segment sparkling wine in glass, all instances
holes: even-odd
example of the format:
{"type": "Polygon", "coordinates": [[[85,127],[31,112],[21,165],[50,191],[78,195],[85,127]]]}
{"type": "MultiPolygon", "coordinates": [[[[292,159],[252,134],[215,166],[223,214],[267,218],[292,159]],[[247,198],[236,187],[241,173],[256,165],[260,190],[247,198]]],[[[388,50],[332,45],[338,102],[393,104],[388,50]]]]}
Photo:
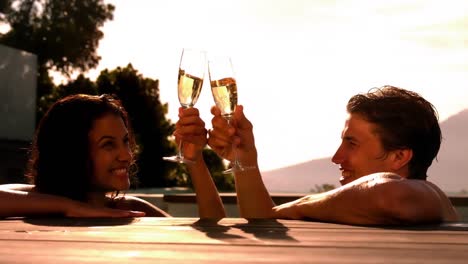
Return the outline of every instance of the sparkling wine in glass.
{"type": "MultiPolygon", "coordinates": [[[[237,86],[230,57],[214,57],[209,59],[208,64],[210,83],[213,97],[216,105],[221,111],[221,114],[227,121],[230,125],[232,117],[237,105],[238,99],[237,86]]],[[[234,153],[234,158],[229,169],[224,171],[223,173],[231,173],[237,171],[242,171],[249,168],[242,165],[238,159],[237,152],[235,146],[232,146],[234,153]]]]}
{"type": "MultiPolygon", "coordinates": [[[[204,51],[189,49],[183,49],[180,61],[178,77],[178,98],[180,103],[183,108],[189,108],[195,105],[199,97],[203,85],[203,81],[206,67],[206,54],[204,51]]],[[[189,163],[194,161],[189,160],[184,157],[182,149],[183,147],[183,142],[181,141],[178,146],[178,152],[176,156],[166,157],[163,158],[164,160],[182,163],[189,163]]]]}

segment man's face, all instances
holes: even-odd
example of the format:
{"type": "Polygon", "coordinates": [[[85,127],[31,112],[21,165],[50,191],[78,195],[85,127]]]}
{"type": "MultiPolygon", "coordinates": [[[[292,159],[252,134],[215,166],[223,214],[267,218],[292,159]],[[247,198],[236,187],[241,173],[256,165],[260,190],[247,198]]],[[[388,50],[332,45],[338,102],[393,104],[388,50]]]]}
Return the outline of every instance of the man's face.
{"type": "Polygon", "coordinates": [[[132,159],[132,155],[129,145],[128,132],[122,118],[113,114],[108,114],[94,121],[93,126],[89,134],[90,150],[90,155],[93,166],[93,184],[95,189],[101,191],[108,191],[125,190],[130,187],[128,169],[132,159]]]}
{"type": "Polygon", "coordinates": [[[353,181],[361,177],[378,172],[387,172],[391,171],[390,162],[386,156],[379,137],[375,132],[376,126],[362,118],[359,114],[349,114],[342,132],[342,140],[341,144],[331,160],[336,164],[340,165],[341,175],[339,182],[343,185],[353,181]]]}

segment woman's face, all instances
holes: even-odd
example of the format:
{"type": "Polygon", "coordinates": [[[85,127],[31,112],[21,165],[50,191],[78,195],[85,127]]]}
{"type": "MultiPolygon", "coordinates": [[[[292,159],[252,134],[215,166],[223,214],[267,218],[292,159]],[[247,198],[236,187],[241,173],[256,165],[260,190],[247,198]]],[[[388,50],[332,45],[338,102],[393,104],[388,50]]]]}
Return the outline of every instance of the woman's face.
{"type": "Polygon", "coordinates": [[[90,155],[92,163],[93,176],[92,181],[95,190],[104,191],[114,191],[127,190],[130,185],[128,170],[132,160],[132,155],[129,143],[128,132],[126,127],[121,117],[114,114],[107,114],[102,117],[95,120],[89,133],[90,155]]]}

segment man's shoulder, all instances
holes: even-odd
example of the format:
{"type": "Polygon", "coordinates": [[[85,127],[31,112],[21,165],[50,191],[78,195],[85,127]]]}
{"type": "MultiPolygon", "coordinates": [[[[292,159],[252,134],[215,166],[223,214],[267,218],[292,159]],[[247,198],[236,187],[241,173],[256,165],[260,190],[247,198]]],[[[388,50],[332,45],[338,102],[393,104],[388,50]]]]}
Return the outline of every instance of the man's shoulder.
{"type": "Polygon", "coordinates": [[[371,188],[373,187],[381,189],[381,191],[387,191],[389,196],[398,195],[411,195],[411,196],[424,194],[427,195],[434,195],[438,194],[443,193],[437,186],[425,180],[415,179],[409,179],[402,177],[398,174],[387,172],[380,173],[376,173],[363,177],[364,178],[361,182],[357,182],[357,184],[365,185],[366,187],[371,188]]]}
{"type": "Polygon", "coordinates": [[[438,222],[444,219],[444,208],[448,208],[448,199],[442,191],[435,185],[425,180],[415,179],[408,179],[401,177],[399,179],[393,175],[382,175],[376,178],[376,184],[369,186],[375,190],[371,191],[380,203],[380,207],[391,216],[405,223],[438,222]]]}
{"type": "Polygon", "coordinates": [[[342,186],[342,188],[351,189],[355,192],[361,192],[380,203],[382,207],[389,208],[402,208],[407,205],[420,204],[437,203],[444,194],[438,187],[424,180],[412,179],[407,179],[394,173],[376,173],[364,177],[348,184],[350,186],[342,186]]]}
{"type": "Polygon", "coordinates": [[[339,189],[346,189],[351,188],[353,189],[358,188],[363,190],[365,189],[381,187],[385,184],[387,188],[394,186],[405,185],[406,179],[402,177],[397,174],[389,172],[378,172],[380,173],[375,173],[364,176],[354,181],[340,187],[339,189]],[[389,186],[388,183],[392,183],[389,186]]]}

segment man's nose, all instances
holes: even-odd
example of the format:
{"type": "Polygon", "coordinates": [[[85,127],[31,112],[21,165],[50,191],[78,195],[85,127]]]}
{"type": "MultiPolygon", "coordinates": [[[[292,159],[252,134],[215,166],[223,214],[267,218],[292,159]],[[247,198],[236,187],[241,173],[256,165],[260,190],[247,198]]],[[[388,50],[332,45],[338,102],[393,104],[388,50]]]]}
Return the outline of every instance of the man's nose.
{"type": "Polygon", "coordinates": [[[332,158],[332,162],[336,164],[340,164],[342,163],[344,159],[342,154],[340,150],[341,150],[341,146],[340,149],[339,147],[335,153],[332,158]]]}

